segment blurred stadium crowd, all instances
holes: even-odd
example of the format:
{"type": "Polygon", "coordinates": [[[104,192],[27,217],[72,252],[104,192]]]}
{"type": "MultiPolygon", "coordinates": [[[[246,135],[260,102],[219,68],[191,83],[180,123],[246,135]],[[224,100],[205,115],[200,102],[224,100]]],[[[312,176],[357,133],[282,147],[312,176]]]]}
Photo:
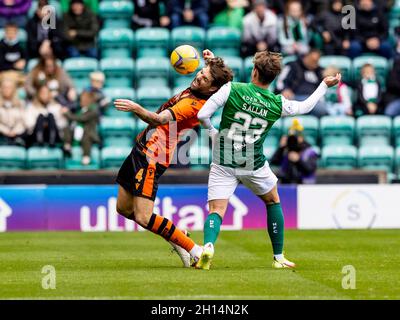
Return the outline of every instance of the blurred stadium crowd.
{"type": "MultiPolygon", "coordinates": [[[[327,168],[342,169],[363,168],[384,169],[394,177],[399,173],[400,153],[400,98],[400,1],[284,0],[132,0],[117,1],[113,0],[0,0],[0,164],[0,169],[85,169],[116,168],[129,151],[137,134],[146,124],[130,115],[118,112],[111,106],[114,98],[134,99],[147,108],[154,110],[169,98],[189,85],[193,76],[179,76],[169,65],[169,52],[178,45],[191,44],[200,50],[208,48],[224,58],[234,71],[236,81],[249,81],[252,67],[252,54],[262,50],[281,51],[285,69],[270,88],[290,99],[303,100],[315,90],[324,76],[342,72],[344,81],[329,92],[325,100],[320,102],[311,115],[299,117],[299,123],[293,124],[290,118],[276,124],[266,142],[266,156],[276,162],[291,151],[285,153],[287,130],[295,125],[296,131],[319,156],[319,164],[327,168]],[[355,6],[355,29],[344,29],[342,7],[348,4],[355,6]]],[[[209,145],[200,141],[191,148],[192,169],[204,168],[210,157],[209,145]]],[[[289,158],[284,161],[298,163],[300,157],[289,158]]]]}

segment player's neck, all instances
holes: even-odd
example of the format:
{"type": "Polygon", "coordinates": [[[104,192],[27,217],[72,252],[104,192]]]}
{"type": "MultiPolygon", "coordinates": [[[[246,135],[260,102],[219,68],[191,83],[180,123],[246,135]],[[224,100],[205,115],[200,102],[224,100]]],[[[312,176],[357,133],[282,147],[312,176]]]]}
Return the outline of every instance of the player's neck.
{"type": "Polygon", "coordinates": [[[255,80],[252,81],[252,82],[254,85],[263,89],[268,89],[270,85],[271,84],[263,84],[255,80]]]}

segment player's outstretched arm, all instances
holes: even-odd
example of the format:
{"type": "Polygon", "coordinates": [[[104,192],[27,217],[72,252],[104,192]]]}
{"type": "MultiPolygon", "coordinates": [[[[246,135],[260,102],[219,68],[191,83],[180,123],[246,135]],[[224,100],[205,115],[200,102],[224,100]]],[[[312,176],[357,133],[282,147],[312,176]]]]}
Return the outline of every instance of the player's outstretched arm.
{"type": "Polygon", "coordinates": [[[211,118],[218,108],[220,108],[224,106],[229,96],[231,88],[231,84],[232,83],[228,82],[219,89],[215,94],[211,96],[200,110],[197,116],[201,124],[204,128],[208,129],[211,137],[218,132],[213,126],[211,122],[211,118]]]}
{"type": "Polygon", "coordinates": [[[114,103],[117,110],[125,112],[131,112],[135,113],[138,117],[147,123],[154,126],[162,125],[167,123],[173,120],[172,114],[167,109],[158,114],[154,112],[150,112],[138,104],[133,101],[126,99],[117,99],[114,103]]]}
{"type": "Polygon", "coordinates": [[[323,80],[317,89],[313,93],[313,94],[303,101],[288,100],[282,97],[282,116],[291,116],[299,114],[305,114],[311,112],[321,98],[326,94],[327,88],[337,85],[341,79],[341,74],[338,73],[336,76],[329,76],[323,79],[323,80]]]}

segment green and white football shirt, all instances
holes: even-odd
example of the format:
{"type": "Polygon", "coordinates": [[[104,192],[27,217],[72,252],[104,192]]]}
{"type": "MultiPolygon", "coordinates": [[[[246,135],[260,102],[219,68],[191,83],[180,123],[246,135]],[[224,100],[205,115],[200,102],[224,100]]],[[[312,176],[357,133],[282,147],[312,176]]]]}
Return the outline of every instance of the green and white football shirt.
{"type": "Polygon", "coordinates": [[[306,100],[302,102],[288,100],[280,95],[276,95],[267,89],[259,87],[252,83],[246,83],[230,82],[225,85],[215,94],[209,99],[200,111],[198,116],[203,125],[207,128],[212,128],[209,119],[218,107],[223,107],[219,133],[214,144],[213,159],[213,163],[233,168],[242,168],[248,170],[256,170],[264,166],[266,159],[263,150],[264,139],[268,139],[268,133],[275,122],[283,116],[309,112],[326,92],[327,86],[323,81],[316,91],[306,100]]]}

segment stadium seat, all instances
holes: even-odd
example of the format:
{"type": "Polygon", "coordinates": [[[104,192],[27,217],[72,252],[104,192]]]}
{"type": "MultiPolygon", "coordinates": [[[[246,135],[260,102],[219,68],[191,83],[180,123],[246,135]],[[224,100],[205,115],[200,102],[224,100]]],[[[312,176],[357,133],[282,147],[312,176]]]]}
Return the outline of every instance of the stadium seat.
{"type": "Polygon", "coordinates": [[[289,63],[297,60],[299,58],[295,55],[288,55],[290,56],[283,57],[282,60],[282,64],[285,65],[289,63]]]}
{"type": "Polygon", "coordinates": [[[253,57],[246,57],[244,61],[244,78],[245,82],[250,82],[251,80],[251,74],[254,66],[253,61],[253,57]]]}
{"type": "Polygon", "coordinates": [[[190,168],[194,170],[197,170],[208,169],[211,161],[211,150],[209,147],[201,145],[194,143],[190,148],[189,150],[190,168]]]}
{"type": "Polygon", "coordinates": [[[135,120],[130,118],[103,117],[101,118],[99,129],[100,129],[100,133],[103,139],[110,137],[131,137],[134,135],[135,127],[135,120]]]}
{"type": "Polygon", "coordinates": [[[103,28],[131,28],[131,20],[133,13],[134,9],[133,7],[133,3],[129,1],[101,1],[99,8],[99,15],[103,22],[103,28]]]}
{"type": "Polygon", "coordinates": [[[71,157],[65,159],[65,168],[68,170],[98,170],[100,167],[100,154],[99,150],[97,146],[93,146],[91,150],[91,161],[89,165],[82,165],[81,161],[82,161],[83,154],[82,149],[80,146],[74,146],[71,151],[71,157]]]}
{"type": "Polygon", "coordinates": [[[134,46],[134,34],[132,30],[128,29],[113,29],[102,29],[99,34],[99,46],[101,54],[101,58],[112,58],[116,57],[121,58],[128,58],[132,57],[134,46]]]}
{"type": "MultiPolygon", "coordinates": [[[[61,6],[59,2],[61,2],[58,0],[50,0],[48,4],[52,6],[56,9],[55,10],[57,17],[61,19],[63,14],[61,6]]],[[[38,1],[37,0],[33,0],[29,10],[28,12],[28,16],[29,18],[33,17],[37,8],[38,1]]]]}
{"type": "Polygon", "coordinates": [[[136,31],[136,40],[137,56],[138,58],[145,57],[167,57],[169,54],[169,36],[170,38],[169,30],[165,28],[141,28],[136,31]]]}
{"type": "Polygon", "coordinates": [[[171,50],[181,45],[190,45],[194,47],[199,51],[200,55],[204,48],[204,43],[206,34],[203,28],[192,26],[183,26],[175,28],[171,31],[171,50]]]}
{"type": "Polygon", "coordinates": [[[100,61],[100,67],[101,71],[105,74],[105,87],[119,88],[122,87],[133,87],[133,82],[135,66],[134,61],[130,58],[105,58],[100,61]]]}
{"type": "Polygon", "coordinates": [[[358,57],[353,60],[353,79],[354,81],[358,81],[361,77],[361,69],[364,64],[368,63],[373,65],[376,70],[377,76],[383,86],[385,86],[387,76],[389,67],[389,63],[387,59],[383,57],[377,56],[360,56],[362,57],[358,57]]]}
{"type": "Polygon", "coordinates": [[[173,93],[171,94],[175,95],[183,91],[189,87],[187,86],[177,86],[179,87],[174,87],[172,91],[173,93]]]}
{"type": "Polygon", "coordinates": [[[368,146],[390,145],[391,137],[391,132],[392,122],[391,118],[383,115],[366,115],[358,118],[356,122],[356,133],[358,141],[359,146],[369,145],[368,146]]]}
{"type": "Polygon", "coordinates": [[[25,169],[26,165],[26,151],[24,147],[14,146],[10,146],[4,145],[6,146],[0,146],[0,170],[14,170],[25,169]]]}
{"type": "MultiPolygon", "coordinates": [[[[18,30],[18,36],[17,36],[20,43],[23,48],[26,48],[27,42],[27,33],[24,29],[20,28],[18,30]]],[[[0,29],[0,40],[4,38],[4,29],[0,29]]]]}
{"type": "Polygon", "coordinates": [[[395,150],[395,171],[400,177],[400,147],[397,147],[395,150]]]}
{"type": "Polygon", "coordinates": [[[111,100],[111,104],[109,106],[105,111],[105,115],[107,116],[118,117],[131,117],[133,113],[127,112],[123,112],[119,111],[113,106],[113,102],[117,99],[124,99],[135,100],[136,98],[135,90],[131,88],[105,88],[103,92],[105,96],[111,100]]]}
{"type": "Polygon", "coordinates": [[[352,63],[351,59],[345,56],[322,56],[320,59],[319,63],[321,67],[325,69],[326,68],[330,66],[333,66],[341,70],[342,76],[343,81],[347,82],[351,82],[352,80],[352,63]]]}
{"type": "Polygon", "coordinates": [[[391,146],[379,145],[374,146],[364,146],[359,148],[358,159],[358,166],[363,169],[376,170],[384,170],[388,172],[391,172],[393,168],[394,158],[394,151],[391,146]]]}
{"type": "MultiPolygon", "coordinates": [[[[304,135],[307,142],[312,145],[317,145],[319,128],[319,123],[318,119],[314,116],[310,115],[305,115],[303,116],[299,116],[295,117],[299,120],[301,124],[304,128],[304,135]]],[[[283,130],[282,134],[286,135],[288,132],[289,128],[292,124],[294,117],[286,117],[283,120],[283,130]]]]}
{"type": "Polygon", "coordinates": [[[225,57],[234,56],[240,57],[241,37],[241,31],[235,28],[223,27],[212,27],[207,31],[206,40],[206,46],[217,56],[225,57]]]}
{"type": "Polygon", "coordinates": [[[154,111],[158,110],[161,105],[168,101],[171,97],[171,90],[167,87],[156,87],[158,88],[152,87],[153,88],[139,88],[137,91],[137,97],[138,103],[144,107],[149,110],[154,111]]]}
{"type": "Polygon", "coordinates": [[[63,168],[63,154],[62,150],[58,148],[36,147],[30,147],[27,152],[27,165],[28,169],[51,170],[55,170],[63,168]]]}
{"type": "Polygon", "coordinates": [[[264,147],[268,147],[270,146],[275,148],[279,146],[280,139],[282,134],[282,121],[281,119],[277,121],[276,121],[274,125],[271,128],[266,138],[264,143],[264,147]]]}
{"type": "Polygon", "coordinates": [[[102,142],[104,147],[114,146],[119,147],[132,147],[135,139],[135,137],[133,134],[132,136],[128,136],[112,137],[114,136],[104,138],[102,142]]]}
{"type": "Polygon", "coordinates": [[[399,147],[400,145],[400,116],[398,116],[393,119],[393,128],[394,142],[396,147],[399,147]]]}
{"type": "Polygon", "coordinates": [[[119,169],[126,157],[130,154],[131,150],[131,147],[118,147],[110,146],[108,147],[104,147],[101,151],[101,167],[105,169],[119,169]]]}
{"type": "Polygon", "coordinates": [[[224,59],[225,63],[231,68],[234,73],[234,77],[233,81],[240,82],[244,81],[243,80],[243,62],[242,58],[238,57],[227,57],[225,58],[224,59]]]}
{"type": "Polygon", "coordinates": [[[320,119],[320,134],[321,138],[322,146],[335,145],[351,145],[353,144],[355,128],[355,121],[353,117],[345,116],[325,116],[320,119]]]}
{"type": "Polygon", "coordinates": [[[136,124],[136,128],[134,136],[135,137],[147,127],[148,125],[147,123],[140,119],[137,119],[136,124]]]}
{"type": "Polygon", "coordinates": [[[90,81],[89,74],[94,71],[98,70],[98,61],[93,58],[81,57],[83,58],[69,58],[64,61],[63,66],[66,72],[70,75],[73,80],[75,85],[78,89],[82,89],[90,85],[90,81]]]}
{"type": "Polygon", "coordinates": [[[277,149],[277,147],[275,146],[268,145],[264,145],[263,150],[263,152],[267,160],[267,161],[271,161],[270,160],[274,154],[277,149]]]}
{"type": "MultiPolygon", "coordinates": [[[[39,59],[35,58],[34,58],[27,60],[26,71],[29,72],[34,68],[35,68],[39,61],[39,59]]],[[[62,66],[63,64],[61,60],[57,59],[56,61],[59,66],[62,66]]]]}
{"type": "Polygon", "coordinates": [[[348,170],[353,169],[357,167],[357,150],[355,146],[349,145],[344,145],[340,146],[336,145],[328,145],[322,148],[322,155],[321,162],[322,166],[328,169],[344,170],[348,170]]]}
{"type": "Polygon", "coordinates": [[[138,88],[143,87],[156,87],[161,86],[168,87],[169,83],[169,72],[171,68],[170,64],[168,59],[163,57],[153,58],[142,57],[137,60],[136,65],[136,75],[138,88]]]}

